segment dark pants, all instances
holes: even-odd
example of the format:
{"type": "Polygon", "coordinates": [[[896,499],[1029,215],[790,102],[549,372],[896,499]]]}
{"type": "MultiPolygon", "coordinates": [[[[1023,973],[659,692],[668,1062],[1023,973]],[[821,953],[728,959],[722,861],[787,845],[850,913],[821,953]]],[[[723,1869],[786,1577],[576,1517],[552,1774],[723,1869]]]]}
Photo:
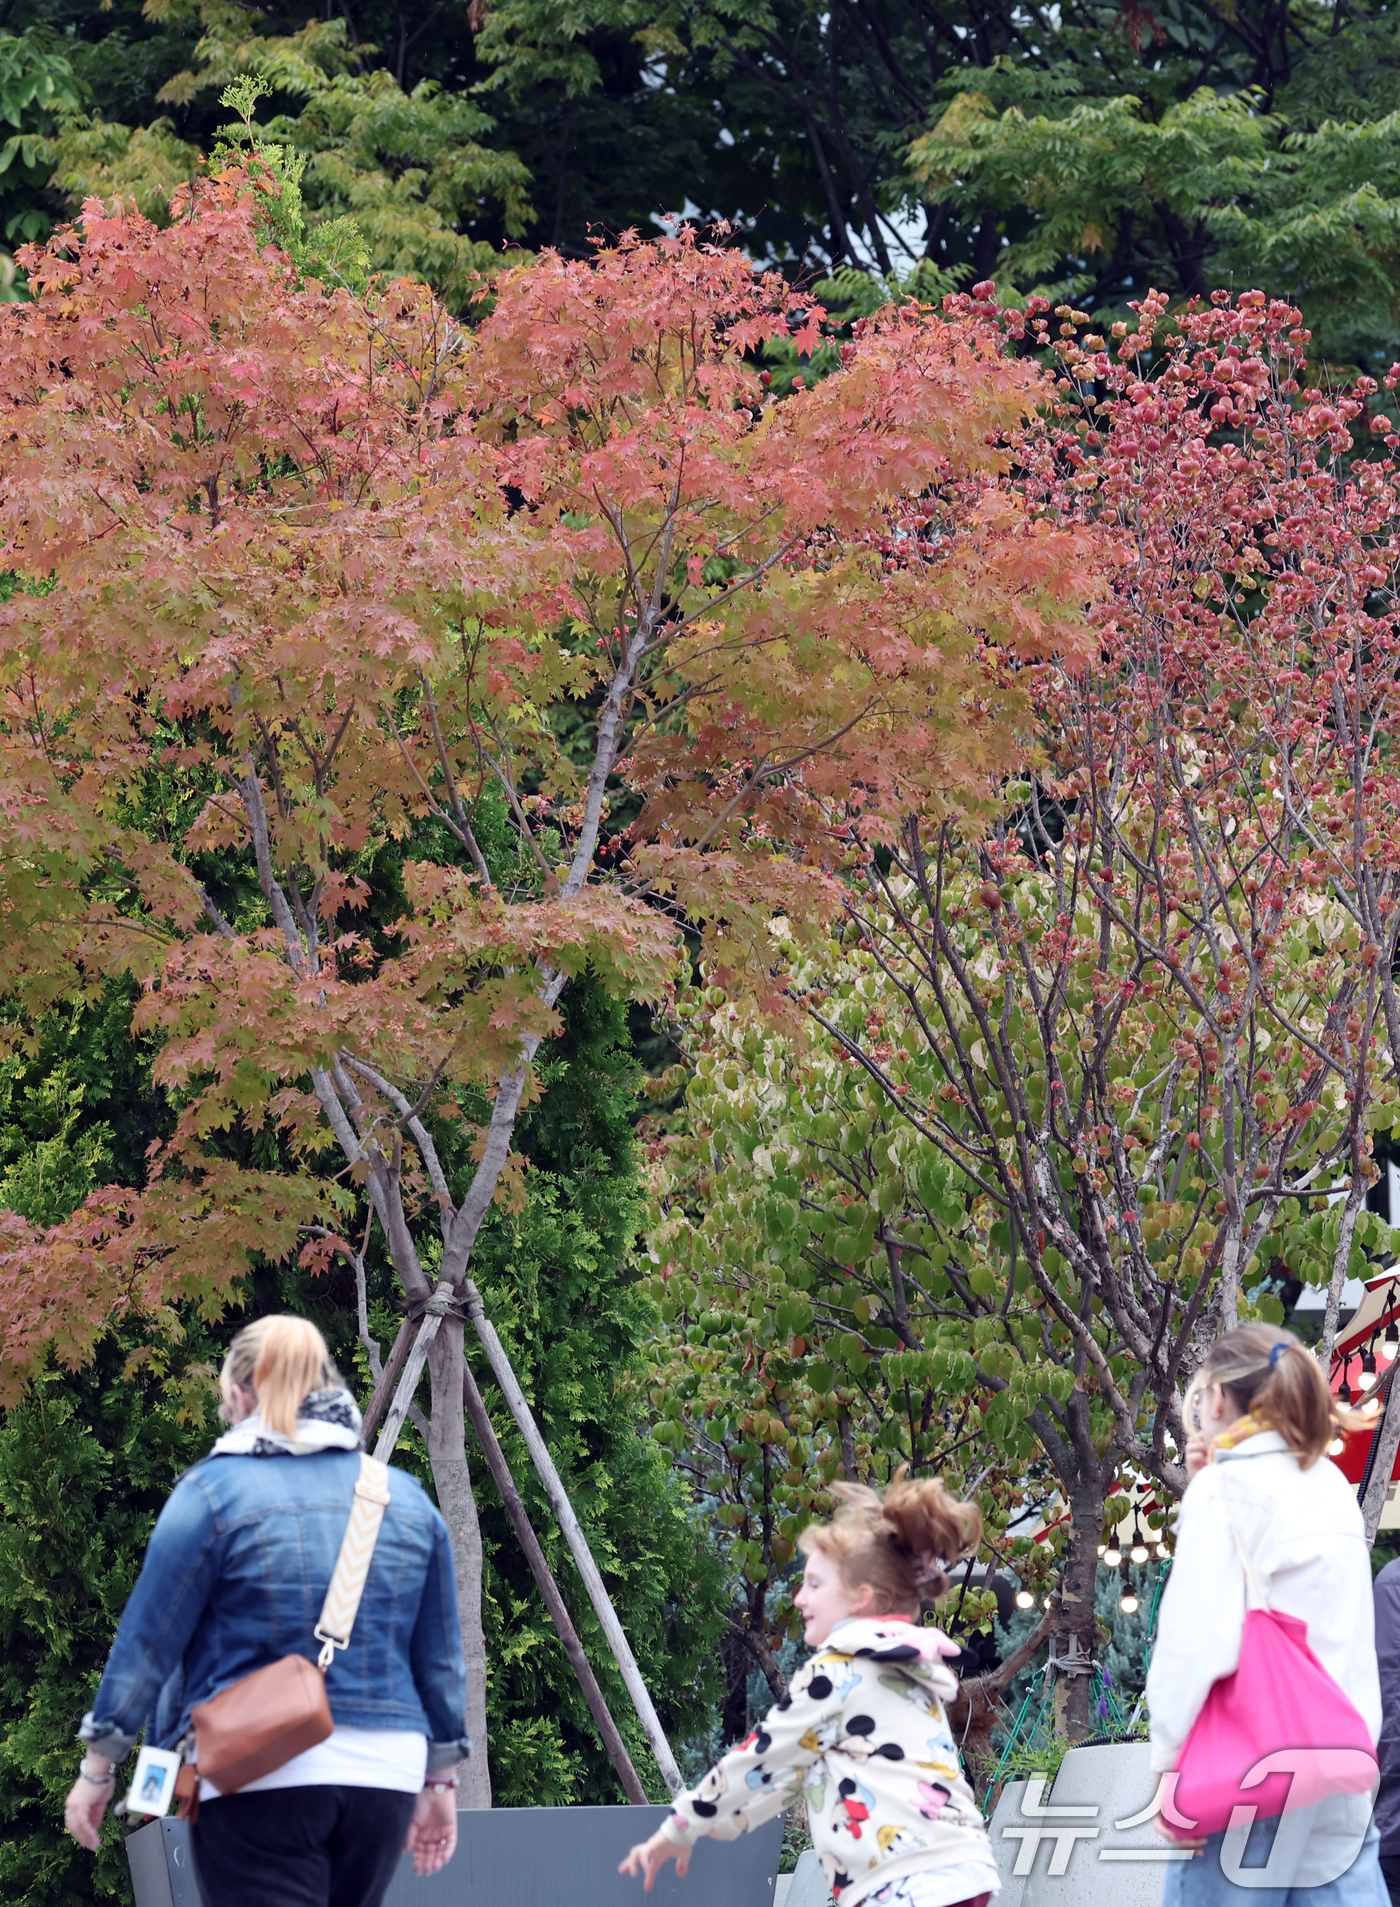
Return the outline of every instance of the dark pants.
{"type": "Polygon", "coordinates": [[[1400,1907],[1400,1855],[1390,1854],[1382,1854],[1380,1858],[1380,1868],[1394,1907],[1400,1907]]]}
{"type": "Polygon", "coordinates": [[[191,1833],[195,1872],[205,1907],[380,1907],[405,1843],[416,1795],[339,1785],[288,1788],[227,1796],[202,1803],[191,1833]]]}

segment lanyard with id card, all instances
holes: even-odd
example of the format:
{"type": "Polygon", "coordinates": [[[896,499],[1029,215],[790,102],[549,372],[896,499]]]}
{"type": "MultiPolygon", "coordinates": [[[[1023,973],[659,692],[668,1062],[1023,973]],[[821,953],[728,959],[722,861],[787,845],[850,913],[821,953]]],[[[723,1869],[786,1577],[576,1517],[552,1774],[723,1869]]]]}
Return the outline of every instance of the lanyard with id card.
{"type": "Polygon", "coordinates": [[[163,1817],[169,1812],[175,1793],[176,1778],[182,1762],[178,1752],[143,1746],[139,1753],[132,1783],[126,1802],[127,1812],[163,1817]]]}

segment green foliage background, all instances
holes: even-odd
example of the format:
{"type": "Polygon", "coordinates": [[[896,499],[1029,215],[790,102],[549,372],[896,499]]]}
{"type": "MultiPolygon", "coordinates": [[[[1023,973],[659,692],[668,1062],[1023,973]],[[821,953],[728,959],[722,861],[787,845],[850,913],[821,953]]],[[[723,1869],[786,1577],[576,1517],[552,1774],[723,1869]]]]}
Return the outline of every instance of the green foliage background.
{"type": "Polygon", "coordinates": [[[115,1332],[104,1344],[94,1365],[75,1377],[46,1375],[0,1423],[0,1887],[4,1900],[28,1907],[72,1907],[92,1901],[128,1901],[131,1897],[119,1830],[110,1831],[96,1862],[62,1833],[61,1805],[76,1766],[75,1727],[89,1703],[117,1620],[138,1572],[145,1541],[175,1477],[206,1451],[213,1426],[213,1406],[197,1353],[217,1348],[200,1336],[130,1373],[127,1356],[146,1347],[132,1333],[115,1332]]]}
{"type": "MultiPolygon", "coordinates": [[[[229,1337],[247,1317],[280,1307],[314,1316],[362,1399],[370,1385],[356,1337],[353,1277],[344,1269],[319,1278],[265,1268],[246,1285],[241,1307],[212,1324],[184,1314],[160,1337],[129,1324],[110,1334],[92,1366],[76,1375],[51,1371],[0,1422],[0,1897],[11,1907],[53,1907],[131,1899],[119,1826],[112,1827],[96,1864],[61,1833],[61,1803],[76,1766],[76,1736],[156,1516],[176,1476],[205,1453],[217,1428],[212,1378],[229,1337]]],[[[723,1586],[662,1449],[645,1436],[635,1372],[654,1314],[636,1279],[633,1251],[641,1209],[632,1122],[638,1077],[623,1010],[587,984],[564,996],[569,1029],[545,1071],[545,1096],[525,1119],[519,1143],[531,1160],[529,1205],[513,1219],[496,1213],[479,1247],[475,1272],[581,1516],[668,1728],[684,1739],[717,1700],[716,1640],[723,1586]]],[[[57,1218],[97,1183],[140,1173],[143,1149],[166,1113],[149,1084],[149,1058],[123,1032],[130,1003],[115,992],[92,1009],[38,1027],[33,1056],[0,1066],[0,1182],[6,1202],[36,1218],[57,1218]]],[[[479,1454],[476,1468],[487,1565],[485,1603],[493,1783],[498,1805],[600,1804],[621,1797],[479,1454]]],[[[546,1551],[640,1767],[646,1748],[523,1447],[483,1362],[477,1376],[546,1551]]],[[[385,1339],[398,1325],[387,1267],[373,1267],[372,1322],[385,1339]]],[[[431,1484],[421,1439],[410,1429],[395,1458],[431,1484]]]]}
{"type": "Polygon", "coordinates": [[[995,277],[1007,293],[1073,299],[1102,321],[1153,285],[1178,297],[1249,285],[1299,300],[1334,363],[1375,365],[1400,348],[1400,12],[1387,0],[1337,10],[1316,0],[1032,0],[1019,10],[988,0],[858,0],[834,11],[809,0],[582,0],[566,9],[537,0],[326,0],[315,17],[274,0],[7,0],[0,8],[0,244],[39,235],[88,193],[128,195],[159,218],[173,187],[199,170],[223,123],[218,94],[240,72],[269,81],[268,133],[305,155],[307,207],[314,218],[355,217],[377,270],[426,276],[458,310],[509,246],[585,252],[592,238],[674,213],[730,223],[755,255],[816,278],[843,267],[888,281],[927,266],[941,283],[995,277]]]}

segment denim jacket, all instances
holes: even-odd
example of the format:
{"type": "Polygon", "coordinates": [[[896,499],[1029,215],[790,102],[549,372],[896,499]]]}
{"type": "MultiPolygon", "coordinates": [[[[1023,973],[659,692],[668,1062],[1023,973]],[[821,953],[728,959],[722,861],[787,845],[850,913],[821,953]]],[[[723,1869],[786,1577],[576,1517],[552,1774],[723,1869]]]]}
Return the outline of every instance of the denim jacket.
{"type": "MultiPolygon", "coordinates": [[[[190,1726],[191,1710],[248,1674],[288,1654],[318,1657],[313,1633],[347,1525],[360,1466],[354,1450],[327,1450],[308,1455],[216,1455],[181,1476],[155,1526],[140,1577],[122,1616],[94,1704],[78,1731],[98,1752],[119,1760],[146,1727],[151,1744],[172,1747],[190,1726]]],[[[429,1737],[429,1770],[449,1766],[471,1752],[465,1725],[466,1684],[450,1541],[444,1519],[410,1475],[390,1468],[390,1494],[349,1647],[337,1653],[326,1679],[332,1718],[339,1725],[418,1732],[429,1737]]]]}

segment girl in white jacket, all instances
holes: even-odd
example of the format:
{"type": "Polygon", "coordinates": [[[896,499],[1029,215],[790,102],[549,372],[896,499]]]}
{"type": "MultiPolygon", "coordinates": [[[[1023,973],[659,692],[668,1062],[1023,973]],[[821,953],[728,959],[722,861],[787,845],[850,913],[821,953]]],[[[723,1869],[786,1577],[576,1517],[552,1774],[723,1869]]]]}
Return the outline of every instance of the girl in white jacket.
{"type": "MultiPolygon", "coordinates": [[[[1381,1715],[1373,1632],[1371,1569],[1360,1510],[1352,1487],[1325,1454],[1341,1420],[1316,1360],[1292,1333],[1257,1323],[1231,1332],[1214,1343],[1186,1405],[1193,1431],[1187,1452],[1189,1484],[1179,1510],[1175,1561],[1163,1596],[1146,1691],[1151,1721],[1152,1767],[1158,1774],[1172,1769],[1214,1683],[1239,1667],[1246,1603],[1245,1574],[1234,1532],[1251,1553],[1271,1608],[1304,1620],[1312,1651],[1377,1736],[1381,1715]]],[[[1247,1852],[1226,1834],[1195,1842],[1197,1857],[1168,1867],[1162,1907],[1282,1907],[1286,1893],[1297,1893],[1302,1907],[1386,1907],[1368,1796],[1339,1795],[1252,1829],[1247,1852]]]]}
{"type": "Polygon", "coordinates": [[[647,1891],[669,1857],[684,1875],[695,1841],[704,1835],[731,1840],[804,1797],[813,1841],[838,1907],[986,1907],[1000,1884],[986,1828],[963,1773],[944,1707],[958,1687],[943,1658],[961,1652],[940,1630],[916,1626],[921,1599],[947,1593],[946,1566],[977,1548],[982,1518],[974,1505],[954,1500],[937,1481],[906,1482],[901,1473],[883,1495],[860,1486],[837,1485],[846,1505],[832,1524],[808,1527],[799,1540],[808,1562],[796,1603],[805,1620],[805,1640],[817,1650],[761,1725],[717,1764],[693,1790],[674,1799],[672,1815],[651,1839],[632,1848],[619,1871],[644,1875],[647,1891]]]}

